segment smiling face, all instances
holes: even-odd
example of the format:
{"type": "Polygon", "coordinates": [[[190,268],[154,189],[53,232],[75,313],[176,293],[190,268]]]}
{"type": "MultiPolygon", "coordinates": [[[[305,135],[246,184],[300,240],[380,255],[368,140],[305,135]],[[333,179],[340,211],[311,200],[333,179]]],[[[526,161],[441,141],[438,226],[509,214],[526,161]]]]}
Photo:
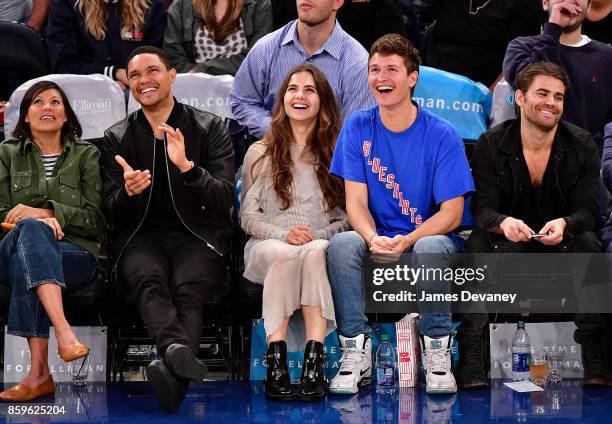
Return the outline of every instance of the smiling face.
{"type": "Polygon", "coordinates": [[[49,89],[41,92],[34,97],[28,109],[25,120],[29,125],[32,133],[41,132],[60,132],[64,124],[67,120],[66,112],[62,98],[58,90],[54,89],[49,89]]]}
{"type": "Polygon", "coordinates": [[[392,109],[410,103],[411,95],[411,90],[415,86],[418,79],[418,72],[415,71],[408,74],[404,59],[397,54],[383,55],[376,53],[369,59],[368,78],[368,82],[370,89],[374,96],[378,105],[382,108],[392,109]]]}
{"type": "Polygon", "coordinates": [[[565,86],[561,80],[547,75],[538,75],[534,79],[528,89],[524,92],[517,90],[515,95],[517,104],[520,108],[522,119],[543,131],[551,131],[556,127],[562,115],[565,90],[565,86]]]}
{"type": "Polygon", "coordinates": [[[320,106],[320,100],[313,76],[310,72],[305,71],[294,73],[290,78],[288,86],[283,99],[283,103],[285,111],[291,122],[312,123],[316,121],[320,106]]]}
{"type": "Polygon", "coordinates": [[[141,105],[144,109],[153,108],[171,100],[171,85],[176,78],[176,73],[175,69],[168,69],[156,54],[148,53],[143,53],[133,57],[128,64],[127,73],[131,92],[133,96],[141,105]]]}

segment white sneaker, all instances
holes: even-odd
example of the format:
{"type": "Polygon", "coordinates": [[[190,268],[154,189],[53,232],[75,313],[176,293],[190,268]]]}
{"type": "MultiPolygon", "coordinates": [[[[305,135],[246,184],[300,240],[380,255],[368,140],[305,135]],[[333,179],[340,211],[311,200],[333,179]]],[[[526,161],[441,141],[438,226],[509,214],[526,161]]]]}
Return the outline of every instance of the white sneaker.
{"type": "Polygon", "coordinates": [[[358,392],[360,387],[370,384],[371,380],[372,352],[370,337],[361,334],[352,338],[339,337],[342,354],[340,368],[337,374],[331,381],[329,388],[329,393],[340,394],[354,394],[358,392]]]}
{"type": "Polygon", "coordinates": [[[451,354],[450,350],[452,341],[451,335],[439,338],[432,338],[421,335],[422,356],[423,364],[426,374],[426,393],[436,394],[437,393],[443,394],[456,393],[457,389],[456,382],[451,370],[451,354]]]}

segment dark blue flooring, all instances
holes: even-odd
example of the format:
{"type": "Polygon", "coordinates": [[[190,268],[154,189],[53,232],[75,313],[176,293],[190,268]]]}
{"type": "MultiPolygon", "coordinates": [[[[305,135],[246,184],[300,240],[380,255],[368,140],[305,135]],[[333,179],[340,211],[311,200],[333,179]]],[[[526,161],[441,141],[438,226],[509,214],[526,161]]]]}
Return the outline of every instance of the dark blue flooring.
{"type": "Polygon", "coordinates": [[[84,390],[75,391],[70,384],[60,383],[55,396],[22,406],[33,406],[30,411],[55,406],[57,415],[14,414],[9,414],[9,408],[16,405],[0,404],[0,421],[20,423],[73,422],[127,422],[143,424],[148,423],[179,423],[196,421],[227,424],[244,422],[265,423],[345,423],[349,424],[372,423],[504,423],[527,422],[550,423],[612,423],[612,388],[598,389],[583,389],[579,380],[566,380],[559,386],[540,393],[520,395],[503,386],[501,381],[493,381],[489,389],[474,391],[462,391],[452,396],[426,396],[423,388],[402,389],[392,397],[380,398],[371,389],[354,396],[329,396],[327,401],[313,404],[268,402],[264,399],[261,383],[214,381],[191,388],[178,414],[168,415],[160,411],[148,383],[134,382],[99,384],[91,384],[84,390]]]}

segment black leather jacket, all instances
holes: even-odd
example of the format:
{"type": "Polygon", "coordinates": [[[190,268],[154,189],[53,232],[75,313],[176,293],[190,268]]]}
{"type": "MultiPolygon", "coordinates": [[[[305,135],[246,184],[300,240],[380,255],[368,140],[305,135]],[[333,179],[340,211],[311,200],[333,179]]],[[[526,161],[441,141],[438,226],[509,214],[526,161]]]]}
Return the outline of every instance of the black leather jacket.
{"type": "MultiPolygon", "coordinates": [[[[194,168],[183,174],[167,158],[171,193],[176,211],[184,226],[222,257],[229,251],[232,229],[229,209],[233,206],[234,186],[234,154],[231,138],[222,120],[213,114],[179,103],[175,100],[175,105],[166,123],[175,128],[179,128],[184,136],[186,157],[194,162],[194,168]]],[[[118,261],[126,245],[141,226],[148,209],[154,207],[150,202],[151,189],[148,188],[139,195],[129,197],[124,187],[123,170],[115,160],[115,155],[121,155],[133,169],[153,171],[155,150],[154,135],[142,111],[138,110],[107,130],[102,145],[102,171],[104,186],[104,205],[108,221],[112,226],[114,262],[118,261]]]]}
{"type": "MultiPolygon", "coordinates": [[[[528,173],[524,172],[520,159],[522,152],[519,120],[509,120],[483,133],[476,144],[472,160],[472,170],[477,191],[472,200],[471,210],[478,226],[490,231],[495,230],[507,216],[516,216],[519,202],[519,194],[525,185],[530,182],[528,173]]],[[[558,214],[555,218],[564,218],[567,224],[565,233],[571,236],[586,231],[593,231],[598,218],[598,183],[600,162],[597,148],[589,133],[572,124],[562,120],[558,126],[550,157],[553,164],[554,181],[553,186],[555,203],[552,208],[558,214]]]]}

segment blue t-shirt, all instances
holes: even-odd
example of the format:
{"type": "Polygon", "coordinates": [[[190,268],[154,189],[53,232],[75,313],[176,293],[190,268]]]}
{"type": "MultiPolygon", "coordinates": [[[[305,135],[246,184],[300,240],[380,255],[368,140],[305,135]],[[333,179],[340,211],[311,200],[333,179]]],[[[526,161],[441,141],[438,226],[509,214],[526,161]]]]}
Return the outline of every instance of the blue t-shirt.
{"type": "MultiPolygon", "coordinates": [[[[369,109],[357,111],[348,118],[342,127],[333,157],[330,172],[346,180],[367,184],[369,209],[375,222],[378,234],[392,237],[399,234],[406,235],[414,230],[439,210],[439,203],[461,196],[469,197],[475,189],[461,137],[450,123],[423,109],[418,109],[416,120],[409,128],[399,133],[393,132],[384,127],[379,114],[379,107],[369,109]]],[[[454,234],[448,234],[455,240],[454,234]]]]}

